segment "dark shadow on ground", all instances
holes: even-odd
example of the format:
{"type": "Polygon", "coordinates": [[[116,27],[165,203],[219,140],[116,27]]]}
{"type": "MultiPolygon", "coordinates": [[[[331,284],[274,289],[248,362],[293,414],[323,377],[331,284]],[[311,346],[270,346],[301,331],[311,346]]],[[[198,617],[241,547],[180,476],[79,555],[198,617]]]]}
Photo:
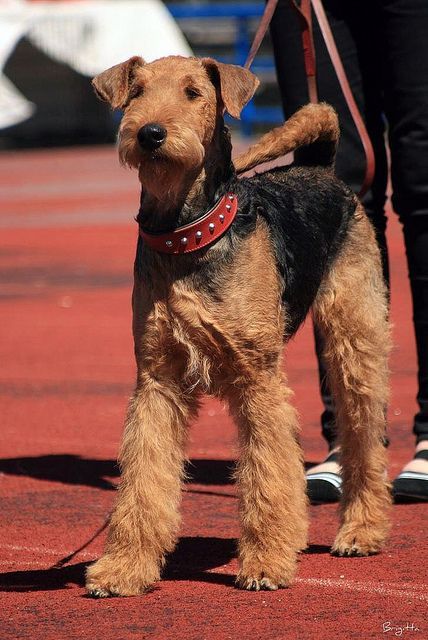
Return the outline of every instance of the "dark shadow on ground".
{"type": "MultiPolygon", "coordinates": [[[[79,456],[70,454],[54,454],[42,456],[0,459],[0,472],[8,475],[32,477],[41,480],[53,481],[65,484],[81,485],[108,490],[115,489],[116,485],[111,479],[119,478],[119,468],[115,460],[103,460],[83,458],[79,456]]],[[[187,482],[204,485],[227,485],[234,484],[231,477],[234,469],[234,461],[226,460],[192,459],[186,465],[187,482]]]]}
{"type": "Polygon", "coordinates": [[[232,478],[235,468],[235,461],[231,460],[197,459],[191,459],[186,465],[185,469],[187,478],[187,482],[196,484],[207,485],[230,485],[235,483],[232,478]]]}
{"type": "Polygon", "coordinates": [[[24,592],[57,590],[66,588],[72,584],[83,586],[84,582],[85,568],[87,565],[86,561],[76,564],[59,568],[52,567],[47,569],[39,569],[8,572],[0,575],[0,591],[24,592]]]}
{"type": "Polygon", "coordinates": [[[330,546],[326,545],[321,545],[314,544],[307,546],[309,547],[302,552],[306,555],[309,554],[309,555],[313,555],[330,554],[331,548],[330,546]]]}
{"type": "Polygon", "coordinates": [[[169,556],[163,576],[164,580],[187,580],[207,582],[217,582],[227,584],[234,583],[230,575],[220,574],[211,574],[206,572],[229,563],[237,554],[237,540],[229,538],[207,537],[185,537],[180,539],[175,551],[169,556]]]}
{"type": "MultiPolygon", "coordinates": [[[[236,554],[236,540],[213,537],[186,537],[180,539],[174,552],[169,556],[163,576],[164,580],[191,580],[207,582],[217,582],[225,584],[233,584],[233,577],[228,575],[205,573],[210,570],[228,563],[236,554]]],[[[28,592],[33,591],[44,591],[64,589],[72,585],[84,586],[85,578],[85,570],[88,565],[85,561],[68,566],[8,572],[0,575],[0,591],[28,592]]]]}
{"type": "MultiPolygon", "coordinates": [[[[84,458],[77,455],[67,454],[53,454],[41,456],[0,459],[0,472],[8,475],[23,476],[66,484],[87,486],[107,490],[113,490],[116,486],[116,480],[119,476],[119,468],[115,460],[104,460],[84,458]]],[[[224,486],[233,484],[232,477],[236,463],[232,460],[192,459],[186,464],[187,483],[202,485],[211,485],[224,486]]],[[[309,461],[306,466],[313,465],[309,461]]]]}
{"type": "MultiPolygon", "coordinates": [[[[211,570],[227,565],[236,556],[237,540],[230,538],[206,537],[183,537],[179,541],[175,550],[169,557],[162,576],[164,580],[183,581],[190,581],[221,584],[231,587],[234,583],[235,576],[230,573],[215,573],[211,570]]],[[[82,562],[68,566],[9,572],[0,575],[0,591],[25,592],[58,590],[67,588],[74,584],[83,588],[85,581],[85,570],[89,563],[82,562]]],[[[312,545],[303,553],[308,554],[324,554],[330,552],[330,547],[323,545],[312,545]]]]}
{"type": "Polygon", "coordinates": [[[0,459],[0,472],[9,475],[22,476],[74,485],[82,485],[102,489],[111,490],[115,488],[115,484],[108,478],[114,478],[119,476],[119,469],[116,462],[112,460],[101,460],[81,458],[80,456],[69,454],[54,454],[41,456],[0,459]]]}

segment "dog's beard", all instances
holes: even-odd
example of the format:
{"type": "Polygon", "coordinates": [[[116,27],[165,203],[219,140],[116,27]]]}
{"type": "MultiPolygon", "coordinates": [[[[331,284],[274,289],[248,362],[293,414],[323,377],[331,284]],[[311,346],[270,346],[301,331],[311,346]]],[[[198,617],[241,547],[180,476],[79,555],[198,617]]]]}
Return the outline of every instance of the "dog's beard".
{"type": "Polygon", "coordinates": [[[121,162],[130,167],[138,169],[142,189],[158,200],[173,200],[177,199],[185,187],[202,169],[205,155],[205,150],[196,133],[189,128],[182,127],[179,129],[171,125],[167,127],[167,138],[161,146],[153,151],[145,151],[140,148],[136,135],[139,127],[135,127],[134,122],[123,125],[120,132],[119,153],[121,162]]]}

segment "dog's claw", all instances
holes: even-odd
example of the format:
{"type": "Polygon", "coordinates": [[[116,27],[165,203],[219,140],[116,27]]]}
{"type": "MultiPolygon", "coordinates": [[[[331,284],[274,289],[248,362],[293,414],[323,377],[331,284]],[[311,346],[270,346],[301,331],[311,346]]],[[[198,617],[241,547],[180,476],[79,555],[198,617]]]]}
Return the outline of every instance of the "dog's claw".
{"type": "Polygon", "coordinates": [[[332,549],[331,554],[338,557],[367,557],[371,555],[375,555],[380,552],[375,549],[371,550],[367,549],[362,549],[356,545],[351,547],[347,547],[343,549],[332,549]]]}
{"type": "Polygon", "coordinates": [[[280,585],[274,583],[268,578],[263,578],[260,582],[260,589],[265,590],[273,591],[278,589],[280,585]]]}
{"type": "Polygon", "coordinates": [[[250,591],[274,591],[280,588],[284,588],[288,586],[286,582],[283,581],[275,582],[269,578],[264,577],[259,579],[254,578],[250,578],[246,579],[241,578],[237,580],[237,586],[242,589],[250,591]]]}
{"type": "Polygon", "coordinates": [[[361,541],[353,536],[351,540],[345,541],[337,540],[330,551],[332,555],[340,557],[365,557],[378,554],[380,551],[380,545],[373,542],[361,541]]]}
{"type": "Polygon", "coordinates": [[[94,588],[88,590],[88,594],[92,597],[98,599],[110,597],[118,595],[113,592],[100,588],[94,588]]]}

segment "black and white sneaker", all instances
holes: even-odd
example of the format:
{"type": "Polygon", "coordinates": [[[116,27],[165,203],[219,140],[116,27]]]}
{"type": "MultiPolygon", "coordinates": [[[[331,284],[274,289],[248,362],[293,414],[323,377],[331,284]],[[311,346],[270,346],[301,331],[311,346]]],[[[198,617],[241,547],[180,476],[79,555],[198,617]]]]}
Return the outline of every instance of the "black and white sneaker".
{"type": "MultiPolygon", "coordinates": [[[[396,502],[403,502],[408,500],[419,501],[428,501],[428,472],[413,470],[405,468],[393,481],[393,494],[396,502]]],[[[419,460],[424,460],[428,462],[428,449],[423,448],[416,452],[412,462],[407,466],[411,466],[413,461],[419,460]]]]}
{"type": "Polygon", "coordinates": [[[340,468],[338,464],[338,452],[337,449],[330,453],[323,463],[314,467],[314,472],[310,469],[306,475],[307,483],[307,491],[311,504],[331,503],[339,501],[342,493],[342,479],[340,473],[340,468]],[[325,465],[325,471],[323,468],[325,465]]]}

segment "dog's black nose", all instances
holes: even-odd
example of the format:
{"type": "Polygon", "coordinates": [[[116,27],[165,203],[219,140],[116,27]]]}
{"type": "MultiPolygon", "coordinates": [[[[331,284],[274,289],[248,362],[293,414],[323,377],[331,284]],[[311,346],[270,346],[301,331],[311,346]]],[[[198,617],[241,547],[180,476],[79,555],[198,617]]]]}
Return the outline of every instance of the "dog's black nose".
{"type": "Polygon", "coordinates": [[[158,124],[154,123],[149,123],[144,126],[139,130],[137,135],[138,141],[140,145],[143,149],[150,150],[156,149],[162,145],[166,138],[167,132],[165,128],[158,124]]]}

